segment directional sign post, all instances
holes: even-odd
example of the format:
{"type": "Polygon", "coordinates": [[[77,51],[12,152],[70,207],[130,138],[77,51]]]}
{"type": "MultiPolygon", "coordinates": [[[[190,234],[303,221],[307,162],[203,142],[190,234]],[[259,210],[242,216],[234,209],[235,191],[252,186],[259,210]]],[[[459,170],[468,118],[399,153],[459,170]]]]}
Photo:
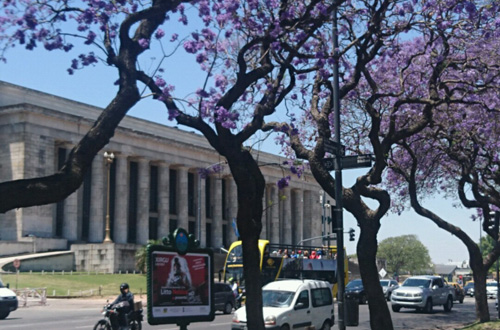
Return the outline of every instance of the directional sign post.
{"type": "Polygon", "coordinates": [[[371,155],[357,155],[355,156],[346,156],[341,158],[341,165],[343,169],[350,169],[354,168],[371,167],[372,165],[372,159],[371,155]]]}
{"type": "Polygon", "coordinates": [[[332,140],[326,140],[325,143],[325,151],[331,154],[338,156],[345,156],[345,152],[346,148],[345,146],[336,142],[332,140]]]}
{"type": "MultiPolygon", "coordinates": [[[[372,167],[372,155],[366,154],[367,155],[345,156],[341,157],[341,168],[344,169],[360,168],[367,167],[372,167]]],[[[332,171],[336,169],[335,166],[336,165],[335,158],[325,158],[321,160],[323,165],[327,171],[332,171]]]]}

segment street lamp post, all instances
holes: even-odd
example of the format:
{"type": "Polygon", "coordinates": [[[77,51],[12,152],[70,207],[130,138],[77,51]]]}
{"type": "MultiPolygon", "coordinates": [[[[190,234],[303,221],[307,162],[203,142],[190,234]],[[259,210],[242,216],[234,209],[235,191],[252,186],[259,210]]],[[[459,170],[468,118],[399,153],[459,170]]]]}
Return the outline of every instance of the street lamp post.
{"type": "Polygon", "coordinates": [[[104,157],[106,161],[107,171],[107,195],[106,216],[105,233],[105,237],[103,243],[112,243],[112,240],[110,236],[110,182],[110,173],[111,165],[113,162],[115,156],[112,152],[108,153],[109,152],[104,152],[104,157]]]}

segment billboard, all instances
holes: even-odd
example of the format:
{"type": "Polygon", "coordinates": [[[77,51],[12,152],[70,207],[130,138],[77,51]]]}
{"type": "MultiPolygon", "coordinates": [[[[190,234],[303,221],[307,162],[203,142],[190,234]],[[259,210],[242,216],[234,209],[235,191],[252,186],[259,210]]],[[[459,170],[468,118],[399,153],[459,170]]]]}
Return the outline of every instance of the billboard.
{"type": "Polygon", "coordinates": [[[213,295],[211,291],[213,278],[212,261],[211,254],[201,249],[181,255],[177,252],[161,246],[152,246],[149,253],[148,276],[148,306],[148,322],[152,324],[187,323],[199,321],[211,321],[214,316],[213,295]]]}

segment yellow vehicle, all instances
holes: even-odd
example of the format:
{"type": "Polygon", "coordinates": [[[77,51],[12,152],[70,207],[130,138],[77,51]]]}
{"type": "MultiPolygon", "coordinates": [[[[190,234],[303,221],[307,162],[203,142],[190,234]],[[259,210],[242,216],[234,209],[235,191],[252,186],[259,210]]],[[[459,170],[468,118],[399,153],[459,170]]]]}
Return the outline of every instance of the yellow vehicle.
{"type": "MultiPolygon", "coordinates": [[[[324,280],[329,282],[334,286],[332,291],[335,298],[337,291],[337,262],[336,258],[337,246],[310,246],[284,245],[272,244],[267,240],[259,240],[258,245],[260,257],[261,281],[263,285],[281,278],[311,279],[324,280]]],[[[242,286],[244,286],[243,270],[243,254],[241,241],[235,241],[230,246],[224,267],[223,281],[227,281],[231,278],[235,279],[242,286]]],[[[348,281],[348,265],[347,258],[345,258],[344,269],[345,278],[344,279],[346,285],[348,281]]]]}

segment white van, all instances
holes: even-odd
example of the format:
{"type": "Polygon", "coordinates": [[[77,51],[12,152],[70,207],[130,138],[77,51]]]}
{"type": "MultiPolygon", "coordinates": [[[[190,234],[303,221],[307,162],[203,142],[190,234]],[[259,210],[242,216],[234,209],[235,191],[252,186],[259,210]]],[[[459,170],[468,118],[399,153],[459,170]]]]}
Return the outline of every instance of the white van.
{"type": "Polygon", "coordinates": [[[16,294],[2,283],[1,279],[0,282],[0,320],[5,318],[9,315],[11,311],[15,311],[18,307],[18,300],[16,294]]]}
{"type": "MultiPolygon", "coordinates": [[[[269,283],[263,287],[263,312],[266,329],[277,329],[281,330],[288,329],[330,329],[334,322],[334,310],[332,294],[332,287],[328,282],[316,280],[292,280],[282,280],[269,283]]],[[[247,319],[245,305],[233,313],[232,330],[247,330],[247,319]]]]}

